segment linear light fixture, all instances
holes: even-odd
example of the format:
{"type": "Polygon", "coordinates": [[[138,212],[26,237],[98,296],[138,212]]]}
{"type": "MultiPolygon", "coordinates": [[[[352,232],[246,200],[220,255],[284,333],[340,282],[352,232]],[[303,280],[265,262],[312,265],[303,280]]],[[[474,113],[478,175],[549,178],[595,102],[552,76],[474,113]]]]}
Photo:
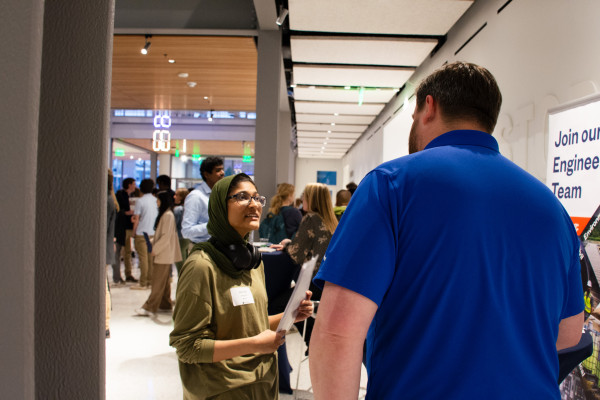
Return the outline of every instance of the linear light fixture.
{"type": "Polygon", "coordinates": [[[282,25],[286,18],[288,14],[288,9],[282,7],[281,6],[279,15],[276,21],[276,24],[280,26],[282,25]]]}

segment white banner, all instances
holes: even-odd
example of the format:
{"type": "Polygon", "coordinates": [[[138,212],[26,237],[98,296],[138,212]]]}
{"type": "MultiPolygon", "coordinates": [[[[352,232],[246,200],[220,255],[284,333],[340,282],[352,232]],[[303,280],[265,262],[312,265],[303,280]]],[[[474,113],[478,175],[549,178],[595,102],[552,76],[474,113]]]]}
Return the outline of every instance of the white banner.
{"type": "Polygon", "coordinates": [[[579,235],[581,234],[600,204],[600,96],[595,96],[549,111],[548,161],[546,179],[547,186],[551,189],[564,206],[571,217],[579,235]]]}

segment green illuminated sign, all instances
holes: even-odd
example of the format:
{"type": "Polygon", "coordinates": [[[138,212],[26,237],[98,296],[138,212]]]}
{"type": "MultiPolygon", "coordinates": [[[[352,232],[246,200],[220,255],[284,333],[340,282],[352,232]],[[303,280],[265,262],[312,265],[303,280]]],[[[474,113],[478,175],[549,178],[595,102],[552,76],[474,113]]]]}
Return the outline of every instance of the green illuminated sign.
{"type": "Polygon", "coordinates": [[[199,161],[201,156],[199,155],[201,154],[194,154],[193,153],[192,158],[195,161],[199,161]]]}
{"type": "Polygon", "coordinates": [[[247,155],[244,155],[243,158],[243,162],[250,162],[252,161],[252,157],[247,155]]]}
{"type": "Polygon", "coordinates": [[[125,156],[125,151],[122,149],[115,149],[115,156],[125,156]]]}
{"type": "Polygon", "coordinates": [[[175,157],[179,157],[180,155],[179,151],[177,148],[175,152],[175,157]]]}

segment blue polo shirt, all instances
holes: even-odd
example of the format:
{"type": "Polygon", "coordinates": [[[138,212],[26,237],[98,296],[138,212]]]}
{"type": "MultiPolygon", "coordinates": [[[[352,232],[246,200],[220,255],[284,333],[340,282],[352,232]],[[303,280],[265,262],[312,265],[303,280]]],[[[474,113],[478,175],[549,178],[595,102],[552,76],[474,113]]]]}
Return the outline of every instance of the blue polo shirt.
{"type": "Polygon", "coordinates": [[[561,399],[557,383],[558,361],[555,345],[560,320],[583,311],[583,297],[578,254],[579,241],[569,216],[550,190],[542,183],[500,154],[496,140],[485,132],[462,130],[448,132],[434,139],[423,151],[382,164],[367,175],[359,185],[331,241],[314,283],[321,286],[327,281],[357,292],[379,305],[367,337],[368,399],[561,399]]]}

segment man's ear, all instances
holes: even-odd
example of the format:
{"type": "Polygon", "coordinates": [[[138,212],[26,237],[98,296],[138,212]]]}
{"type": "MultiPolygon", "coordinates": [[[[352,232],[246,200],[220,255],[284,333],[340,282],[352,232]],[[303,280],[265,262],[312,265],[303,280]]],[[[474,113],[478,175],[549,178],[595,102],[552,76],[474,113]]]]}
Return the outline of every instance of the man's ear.
{"type": "Polygon", "coordinates": [[[427,95],[425,101],[424,105],[423,122],[425,123],[432,122],[435,118],[437,114],[438,110],[438,106],[436,101],[435,100],[431,95],[427,95]]]}

